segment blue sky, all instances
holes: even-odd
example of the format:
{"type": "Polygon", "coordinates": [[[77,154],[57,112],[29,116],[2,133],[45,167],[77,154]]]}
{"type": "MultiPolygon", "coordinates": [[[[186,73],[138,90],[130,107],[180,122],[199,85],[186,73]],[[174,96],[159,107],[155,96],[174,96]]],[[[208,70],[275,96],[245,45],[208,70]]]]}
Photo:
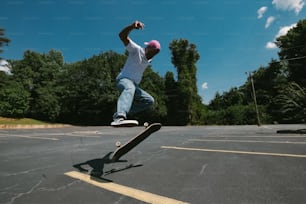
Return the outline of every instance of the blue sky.
{"type": "Polygon", "coordinates": [[[144,30],[136,30],[131,33],[131,38],[140,45],[149,40],[156,39],[160,41],[162,50],[152,63],[153,68],[162,76],[168,71],[176,72],[171,62],[171,55],[168,44],[173,40],[183,38],[196,45],[201,58],[197,64],[198,91],[206,104],[213,98],[216,92],[221,93],[228,90],[232,87],[238,87],[246,81],[247,76],[245,72],[253,71],[262,66],[266,66],[271,59],[277,59],[278,50],[273,43],[276,37],[284,34],[301,19],[306,19],[305,0],[264,0],[256,1],[234,0],[167,0],[155,1],[143,0],[119,1],[92,0],[2,0],[0,11],[0,26],[6,30],[5,36],[12,40],[9,46],[4,48],[4,52],[0,54],[0,58],[11,59],[22,59],[24,50],[30,50],[42,53],[54,49],[61,51],[66,62],[74,62],[85,59],[104,51],[112,50],[124,54],[124,48],[118,37],[118,33],[122,28],[136,20],[142,21],[145,25],[144,30]]]}

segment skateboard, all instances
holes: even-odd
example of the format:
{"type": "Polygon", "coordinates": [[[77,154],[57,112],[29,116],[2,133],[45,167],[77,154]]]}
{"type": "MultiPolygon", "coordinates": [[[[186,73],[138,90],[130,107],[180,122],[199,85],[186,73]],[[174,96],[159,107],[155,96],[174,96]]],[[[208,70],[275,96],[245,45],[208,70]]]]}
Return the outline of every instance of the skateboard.
{"type": "Polygon", "coordinates": [[[145,129],[129,141],[123,145],[121,146],[120,142],[116,142],[116,146],[118,147],[114,153],[111,159],[112,162],[114,162],[118,161],[121,157],[127,153],[141,142],[151,135],[153,133],[157,131],[161,128],[161,124],[159,123],[154,123],[150,125],[145,129]]]}

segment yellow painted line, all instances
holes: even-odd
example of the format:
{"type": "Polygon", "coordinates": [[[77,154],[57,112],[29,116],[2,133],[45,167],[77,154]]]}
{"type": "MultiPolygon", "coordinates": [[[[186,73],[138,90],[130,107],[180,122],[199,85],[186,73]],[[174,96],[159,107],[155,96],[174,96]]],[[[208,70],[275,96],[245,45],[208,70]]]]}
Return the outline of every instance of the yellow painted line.
{"type": "Polygon", "coordinates": [[[108,182],[101,179],[96,178],[92,179],[90,176],[79,172],[73,171],[65,173],[65,175],[66,175],[73,178],[78,179],[85,182],[104,189],[107,190],[123,195],[142,201],[147,203],[158,204],[187,204],[187,203],[170,198],[154,194],[140,190],[133,188],[117,184],[112,182],[108,182]]]}
{"type": "Polygon", "coordinates": [[[209,149],[191,148],[180,147],[170,146],[161,146],[161,148],[166,149],[184,150],[189,151],[195,151],[210,152],[225,153],[240,154],[257,155],[271,156],[288,157],[306,158],[306,155],[291,154],[275,153],[257,152],[239,151],[227,150],[213,149],[209,149]]]}
{"type": "Polygon", "coordinates": [[[248,140],[218,140],[202,139],[189,139],[189,141],[202,142],[229,142],[246,143],[264,143],[281,144],[306,144],[306,142],[299,142],[283,141],[264,141],[248,140]]]}

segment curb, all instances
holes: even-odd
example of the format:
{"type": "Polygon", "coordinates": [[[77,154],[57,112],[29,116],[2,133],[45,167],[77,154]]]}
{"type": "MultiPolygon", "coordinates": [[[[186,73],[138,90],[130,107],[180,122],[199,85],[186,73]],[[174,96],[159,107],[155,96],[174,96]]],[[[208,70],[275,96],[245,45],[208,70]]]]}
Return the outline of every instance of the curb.
{"type": "Polygon", "coordinates": [[[71,127],[71,125],[63,125],[59,124],[49,125],[29,125],[13,124],[1,124],[0,127],[0,129],[35,129],[52,128],[58,128],[67,127],[71,127]]]}

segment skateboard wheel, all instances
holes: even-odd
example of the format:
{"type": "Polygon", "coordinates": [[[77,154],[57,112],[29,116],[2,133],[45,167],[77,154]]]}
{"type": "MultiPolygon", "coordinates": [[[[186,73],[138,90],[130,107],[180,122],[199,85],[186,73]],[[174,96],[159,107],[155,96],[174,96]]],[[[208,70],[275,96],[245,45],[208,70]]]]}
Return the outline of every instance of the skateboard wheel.
{"type": "Polygon", "coordinates": [[[117,147],[120,147],[121,146],[121,142],[119,141],[117,141],[116,144],[117,147]]]}
{"type": "Polygon", "coordinates": [[[149,125],[148,121],[147,123],[146,121],[144,124],[144,127],[148,127],[149,125]]]}

